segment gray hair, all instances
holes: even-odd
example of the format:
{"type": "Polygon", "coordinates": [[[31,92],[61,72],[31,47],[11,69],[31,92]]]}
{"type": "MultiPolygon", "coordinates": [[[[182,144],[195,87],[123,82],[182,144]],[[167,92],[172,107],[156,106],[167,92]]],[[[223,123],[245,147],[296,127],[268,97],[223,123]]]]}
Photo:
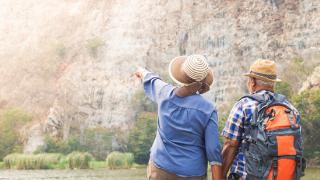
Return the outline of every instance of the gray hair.
{"type": "Polygon", "coordinates": [[[275,82],[269,81],[264,81],[259,79],[255,79],[256,84],[260,86],[272,87],[272,89],[275,85],[275,82]]]}

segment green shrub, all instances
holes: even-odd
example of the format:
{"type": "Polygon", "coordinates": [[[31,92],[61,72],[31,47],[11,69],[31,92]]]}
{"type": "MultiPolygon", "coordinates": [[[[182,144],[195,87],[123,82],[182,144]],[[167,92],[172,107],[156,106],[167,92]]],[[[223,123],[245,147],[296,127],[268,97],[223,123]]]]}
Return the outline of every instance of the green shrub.
{"type": "Polygon", "coordinates": [[[110,153],[106,159],[107,164],[110,169],[131,168],[133,164],[134,160],[134,155],[131,153],[123,153],[115,151],[115,152],[110,153]]]}
{"type": "Polygon", "coordinates": [[[151,147],[154,140],[156,134],[157,124],[157,116],[155,113],[145,112],[139,115],[135,124],[129,135],[128,150],[133,153],[135,160],[136,163],[143,164],[147,164],[149,160],[150,148],[151,147]]]}
{"type": "Polygon", "coordinates": [[[112,139],[115,135],[113,131],[112,133],[112,130],[99,127],[101,128],[94,128],[86,129],[84,135],[84,144],[88,147],[90,147],[89,151],[97,160],[101,160],[104,161],[107,155],[111,152],[112,152],[112,139]]]}
{"type": "Polygon", "coordinates": [[[86,152],[90,149],[85,145],[80,144],[79,140],[76,138],[70,138],[66,141],[64,141],[52,138],[52,137],[47,136],[45,139],[45,143],[36,150],[35,153],[61,153],[66,155],[70,153],[75,151],[86,152]]]}
{"type": "Polygon", "coordinates": [[[290,99],[293,93],[292,87],[291,87],[289,83],[285,82],[278,82],[280,83],[276,83],[275,90],[275,92],[286,96],[288,100],[289,99],[290,99]]]}
{"type": "Polygon", "coordinates": [[[320,90],[308,90],[303,92],[299,95],[293,97],[293,103],[300,113],[301,117],[301,121],[304,144],[304,155],[309,159],[318,159],[318,165],[320,164],[319,160],[320,150],[320,144],[318,143],[320,138],[320,130],[319,132],[320,126],[320,90]]]}
{"type": "Polygon", "coordinates": [[[68,166],[71,169],[87,169],[91,166],[89,166],[91,160],[93,160],[93,156],[89,153],[85,152],[86,153],[80,152],[73,152],[67,156],[68,166]]]}
{"type": "Polygon", "coordinates": [[[61,58],[65,57],[66,53],[66,48],[64,44],[63,43],[59,43],[55,45],[55,52],[57,56],[61,58]]]}
{"type": "Polygon", "coordinates": [[[76,151],[79,152],[88,152],[94,156],[98,160],[104,161],[106,156],[112,151],[112,138],[116,136],[114,132],[116,130],[112,130],[104,128],[91,128],[85,130],[82,136],[84,140],[80,143],[80,134],[73,134],[68,140],[64,141],[60,139],[47,136],[44,141],[45,143],[36,150],[35,153],[61,153],[66,155],[76,151]]]}
{"type": "Polygon", "coordinates": [[[124,153],[124,162],[125,160],[124,167],[127,168],[131,168],[134,162],[134,155],[131,153],[124,153]]]}
{"type": "Polygon", "coordinates": [[[99,48],[105,45],[105,44],[104,40],[100,39],[102,38],[96,37],[95,38],[88,40],[86,46],[89,51],[90,55],[95,58],[98,56],[98,52],[99,48]]]}
{"type": "Polygon", "coordinates": [[[20,154],[14,153],[16,154],[11,154],[7,155],[4,159],[4,165],[6,168],[15,169],[49,169],[51,165],[57,164],[59,163],[63,156],[63,155],[55,153],[49,154],[35,154],[37,155],[31,154],[30,155],[24,154],[20,154]]]}
{"type": "Polygon", "coordinates": [[[22,151],[22,142],[20,141],[19,130],[29,122],[32,120],[31,116],[30,116],[26,113],[20,110],[16,109],[10,109],[3,111],[0,115],[0,159],[1,161],[5,155],[15,152],[18,153],[22,151]]]}

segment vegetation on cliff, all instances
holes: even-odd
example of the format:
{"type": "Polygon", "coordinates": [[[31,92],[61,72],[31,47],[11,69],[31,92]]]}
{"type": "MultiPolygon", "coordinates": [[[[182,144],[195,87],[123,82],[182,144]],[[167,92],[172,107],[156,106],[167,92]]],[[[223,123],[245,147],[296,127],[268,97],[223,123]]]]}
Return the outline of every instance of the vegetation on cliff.
{"type": "Polygon", "coordinates": [[[15,152],[22,152],[23,146],[23,138],[20,133],[20,131],[26,124],[32,120],[31,116],[25,112],[19,109],[6,109],[8,110],[1,111],[0,114],[0,161],[8,154],[15,152]]]}

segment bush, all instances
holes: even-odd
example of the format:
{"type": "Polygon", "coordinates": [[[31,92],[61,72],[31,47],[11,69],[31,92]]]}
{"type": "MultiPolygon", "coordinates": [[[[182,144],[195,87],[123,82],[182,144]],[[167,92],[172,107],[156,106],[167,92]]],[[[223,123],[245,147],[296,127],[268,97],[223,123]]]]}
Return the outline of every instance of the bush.
{"type": "Polygon", "coordinates": [[[77,151],[83,152],[87,152],[89,148],[87,146],[83,145],[80,144],[79,140],[75,138],[71,138],[66,141],[67,142],[63,141],[47,136],[45,139],[45,143],[36,150],[35,153],[61,153],[66,155],[72,152],[77,151]]]}
{"type": "Polygon", "coordinates": [[[293,93],[292,87],[291,87],[289,83],[285,82],[278,82],[280,83],[276,83],[275,90],[275,92],[286,96],[287,99],[290,99],[293,93]]]}
{"type": "Polygon", "coordinates": [[[107,164],[110,169],[130,168],[132,167],[134,160],[134,155],[131,153],[123,153],[115,151],[115,152],[110,153],[106,159],[107,164]]]}
{"type": "Polygon", "coordinates": [[[83,140],[80,144],[80,136],[82,135],[77,134],[73,134],[70,138],[65,141],[57,138],[53,138],[48,136],[45,139],[45,143],[36,150],[35,153],[61,153],[66,155],[76,151],[81,152],[88,152],[94,156],[98,160],[104,161],[106,156],[112,151],[112,138],[115,137],[115,133],[111,132],[115,130],[112,130],[104,128],[91,128],[85,130],[82,136],[83,140]]]}
{"type": "Polygon", "coordinates": [[[87,43],[86,47],[87,47],[91,56],[95,58],[98,56],[98,52],[99,48],[105,45],[105,43],[101,38],[97,37],[94,38],[87,41],[87,43]]]}
{"type": "Polygon", "coordinates": [[[150,148],[151,147],[154,140],[156,134],[157,124],[157,115],[154,113],[144,112],[139,115],[137,121],[136,121],[134,126],[129,135],[128,150],[134,154],[135,160],[136,163],[145,164],[147,164],[149,160],[150,148]]]}
{"type": "Polygon", "coordinates": [[[91,160],[93,160],[93,156],[89,153],[77,152],[73,152],[67,156],[68,166],[71,169],[87,169],[91,166],[89,166],[91,160]]]}
{"type": "Polygon", "coordinates": [[[34,155],[20,154],[11,154],[7,155],[4,159],[4,165],[6,168],[15,169],[48,169],[54,164],[58,164],[62,158],[64,156],[63,155],[55,153],[51,153],[53,154],[38,154],[34,155]]]}
{"type": "Polygon", "coordinates": [[[1,161],[5,155],[15,152],[18,153],[22,151],[22,143],[20,140],[19,130],[29,122],[32,120],[31,116],[30,116],[26,113],[20,110],[16,109],[8,109],[1,113],[0,116],[0,159],[1,161]]]}
{"type": "Polygon", "coordinates": [[[85,131],[84,140],[84,144],[88,147],[90,147],[89,151],[97,160],[101,160],[104,161],[107,155],[111,152],[112,152],[112,140],[115,135],[110,129],[102,128],[94,128],[90,129],[86,129],[85,131]]]}
{"type": "Polygon", "coordinates": [[[309,159],[319,159],[320,149],[320,144],[318,143],[320,138],[320,130],[319,132],[320,126],[320,90],[308,90],[303,92],[299,95],[293,97],[293,103],[300,113],[301,117],[301,121],[304,144],[304,155],[309,159]]]}

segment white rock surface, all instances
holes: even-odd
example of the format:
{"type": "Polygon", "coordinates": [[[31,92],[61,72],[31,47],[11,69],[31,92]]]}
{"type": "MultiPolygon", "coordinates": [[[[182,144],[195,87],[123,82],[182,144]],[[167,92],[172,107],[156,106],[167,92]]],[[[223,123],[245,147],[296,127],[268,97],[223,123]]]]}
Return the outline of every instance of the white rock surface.
{"type": "MultiPolygon", "coordinates": [[[[292,58],[307,58],[320,51],[320,0],[248,0],[240,1],[218,0],[156,0],[152,1],[136,0],[89,0],[85,1],[43,0],[30,0],[26,1],[12,0],[10,1],[0,1],[0,101],[11,106],[18,106],[33,113],[38,122],[47,123],[46,132],[55,133],[62,129],[62,136],[66,139],[70,126],[79,126],[85,128],[95,126],[127,128],[134,116],[135,108],[129,104],[134,93],[140,87],[135,83],[132,75],[136,65],[146,66],[161,74],[166,79],[167,65],[171,58],[184,54],[201,53],[206,54],[215,73],[215,82],[210,93],[205,95],[219,105],[229,102],[244,92],[245,83],[241,74],[248,70],[249,64],[258,58],[269,58],[278,61],[281,70],[292,58]],[[60,124],[57,128],[54,124],[60,124]]],[[[34,143],[29,143],[27,150],[32,150],[34,143]]],[[[35,137],[31,133],[30,138],[35,137]]]]}

